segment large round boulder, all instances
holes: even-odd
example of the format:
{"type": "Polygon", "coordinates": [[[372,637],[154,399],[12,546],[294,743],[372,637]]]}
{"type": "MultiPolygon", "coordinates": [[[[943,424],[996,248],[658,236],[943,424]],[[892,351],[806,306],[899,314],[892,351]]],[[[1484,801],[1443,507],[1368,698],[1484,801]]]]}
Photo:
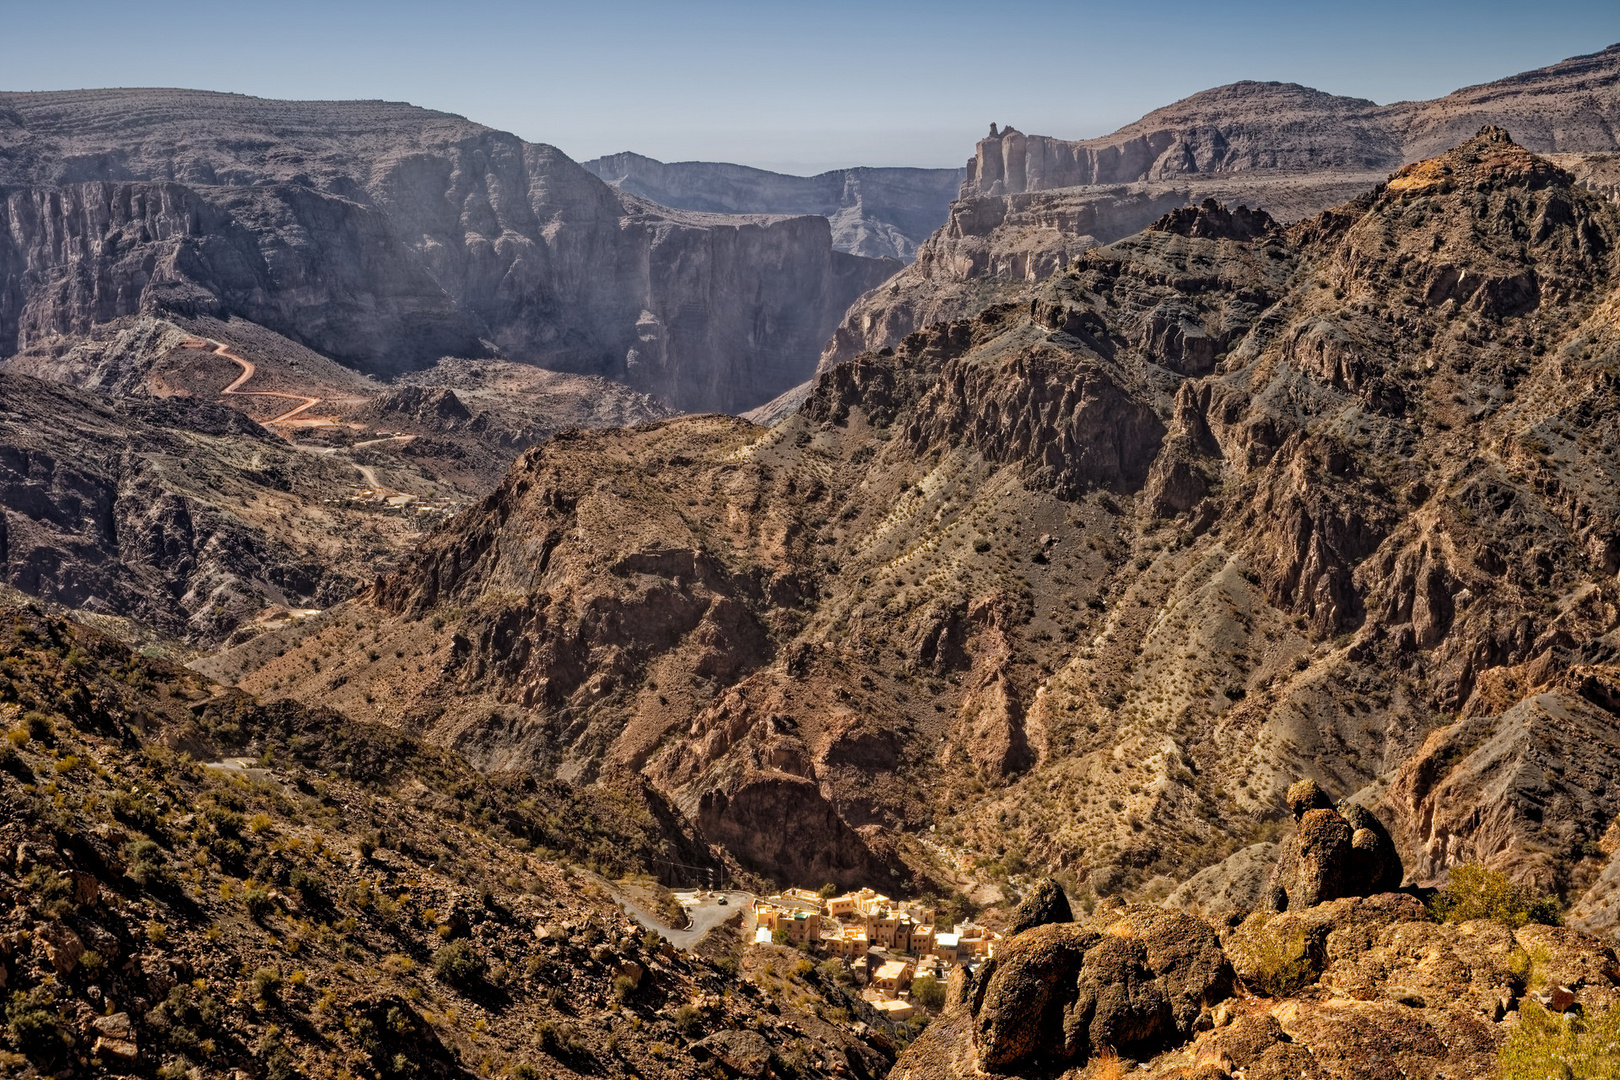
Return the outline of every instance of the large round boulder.
{"type": "Polygon", "coordinates": [[[1004,1073],[1081,1063],[1105,1049],[1145,1058],[1189,1038],[1203,1010],[1231,994],[1234,976],[1213,928],[1193,916],[1156,909],[1133,909],[1090,925],[1059,923],[1040,926],[1011,938],[973,981],[974,1038],[982,1071],[1004,1073]]]}

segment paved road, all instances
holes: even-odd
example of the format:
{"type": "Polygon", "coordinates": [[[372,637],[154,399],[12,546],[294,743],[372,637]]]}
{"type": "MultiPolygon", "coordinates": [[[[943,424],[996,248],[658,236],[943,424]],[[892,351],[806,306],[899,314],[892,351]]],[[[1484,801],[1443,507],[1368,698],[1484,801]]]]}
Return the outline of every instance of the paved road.
{"type": "Polygon", "coordinates": [[[670,929],[662,920],[628,897],[609,880],[596,875],[589,875],[611,892],[624,910],[639,924],[658,933],[677,948],[689,949],[699,941],[711,930],[740,912],[746,912],[752,897],[746,892],[731,892],[722,894],[727,902],[723,904],[716,898],[709,898],[686,908],[691,925],[683,930],[670,929]]]}

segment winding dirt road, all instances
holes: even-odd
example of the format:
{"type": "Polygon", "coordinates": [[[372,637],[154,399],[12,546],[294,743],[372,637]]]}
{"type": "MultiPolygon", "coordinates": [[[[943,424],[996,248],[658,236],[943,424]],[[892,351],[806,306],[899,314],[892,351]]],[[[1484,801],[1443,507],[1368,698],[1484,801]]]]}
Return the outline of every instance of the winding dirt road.
{"type": "Polygon", "coordinates": [[[257,367],[251,362],[231,352],[228,344],[212,339],[204,339],[207,343],[215,346],[214,354],[237,363],[242,370],[239,377],[221,391],[221,395],[273,397],[299,402],[295,407],[261,423],[265,426],[289,422],[302,413],[320,403],[322,398],[279,391],[252,391],[239,389],[253,378],[257,367]]]}

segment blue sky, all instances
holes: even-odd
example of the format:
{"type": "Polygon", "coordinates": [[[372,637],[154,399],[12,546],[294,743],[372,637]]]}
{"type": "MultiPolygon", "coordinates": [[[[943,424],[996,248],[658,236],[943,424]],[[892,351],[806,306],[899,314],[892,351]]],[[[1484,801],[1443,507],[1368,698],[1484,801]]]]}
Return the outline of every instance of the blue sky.
{"type": "Polygon", "coordinates": [[[799,173],[855,164],[961,165],[990,121],[1071,139],[1105,134],[1156,107],[1205,88],[1244,78],[1301,82],[1327,91],[1385,101],[1431,97],[1620,42],[1618,2],[1336,3],[1059,2],[1028,0],[977,3],[827,0],[816,4],[528,2],[509,0],[233,3],[174,0],[151,7],[90,0],[64,7],[37,0],[0,0],[0,89],[21,90],[119,86],[183,86],[289,98],[387,98],[450,111],[561,148],[579,160],[627,148],[667,160],[728,160],[799,173]]]}

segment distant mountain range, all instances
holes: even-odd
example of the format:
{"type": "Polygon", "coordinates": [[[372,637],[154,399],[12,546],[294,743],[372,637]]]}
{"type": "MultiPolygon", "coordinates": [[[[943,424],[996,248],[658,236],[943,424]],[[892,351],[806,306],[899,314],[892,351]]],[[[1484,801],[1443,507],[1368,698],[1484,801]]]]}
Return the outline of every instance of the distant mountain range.
{"type": "Polygon", "coordinates": [[[1207,90],[1150,113],[1112,134],[1091,140],[1067,141],[993,126],[968,163],[960,199],[951,206],[946,224],[921,246],[911,266],[854,306],[823,353],[823,367],[893,344],[932,322],[970,316],[988,305],[1020,296],[1087,249],[1131,235],[1170,209],[1208,199],[1263,208],[1283,222],[1307,218],[1383,181],[1393,169],[1461,143],[1487,124],[1501,125],[1530,150],[1585,157],[1561,161],[1588,183],[1613,184],[1608,165],[1591,157],[1620,151],[1620,44],[1594,53],[1427,101],[1379,105],[1291,84],[1249,81],[1207,90]]]}
{"type": "Polygon", "coordinates": [[[805,178],[735,164],[700,162],[666,163],[628,151],[582,163],[587,170],[619,189],[670,207],[714,213],[814,214],[827,217],[832,224],[834,248],[857,255],[910,261],[920,243],[945,222],[947,207],[956,196],[965,174],[965,169],[876,168],[863,167],[829,171],[805,178]]]}

